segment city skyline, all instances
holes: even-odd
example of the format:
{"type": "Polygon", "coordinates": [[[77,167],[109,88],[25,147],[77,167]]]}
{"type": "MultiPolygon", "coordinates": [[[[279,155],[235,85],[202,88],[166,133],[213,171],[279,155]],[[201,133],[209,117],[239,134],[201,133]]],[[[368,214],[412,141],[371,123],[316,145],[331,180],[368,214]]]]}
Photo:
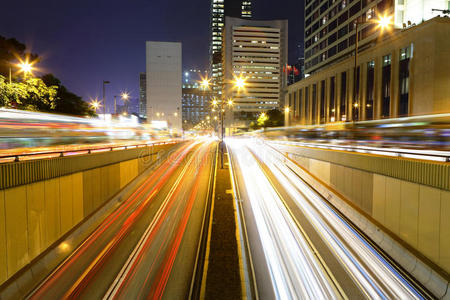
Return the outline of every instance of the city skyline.
{"type": "MultiPolygon", "coordinates": [[[[63,5],[53,2],[43,4],[30,2],[24,10],[23,4],[9,2],[4,7],[5,11],[21,11],[22,18],[16,18],[14,14],[7,15],[0,21],[1,35],[15,38],[24,43],[35,53],[39,54],[42,59],[37,66],[43,73],[54,73],[70,90],[79,95],[86,101],[95,98],[102,99],[102,80],[107,80],[111,82],[106,89],[108,105],[112,107],[112,96],[124,91],[129,92],[132,97],[139,97],[139,73],[145,71],[145,40],[154,40],[179,41],[183,43],[183,69],[190,68],[208,69],[209,61],[209,26],[210,2],[195,1],[188,4],[159,2],[154,4],[141,0],[131,5],[123,6],[119,1],[88,3],[68,3],[63,5]],[[43,22],[44,19],[52,19],[55,23],[43,22]],[[62,12],[57,15],[53,13],[56,9],[62,12]],[[68,58],[66,53],[73,53],[68,58]],[[189,16],[200,16],[195,18],[189,16]]],[[[259,0],[252,3],[253,17],[258,18],[288,18],[290,22],[291,42],[290,59],[294,60],[298,56],[296,46],[303,34],[303,2],[282,1],[277,3],[267,0],[259,0]]]]}

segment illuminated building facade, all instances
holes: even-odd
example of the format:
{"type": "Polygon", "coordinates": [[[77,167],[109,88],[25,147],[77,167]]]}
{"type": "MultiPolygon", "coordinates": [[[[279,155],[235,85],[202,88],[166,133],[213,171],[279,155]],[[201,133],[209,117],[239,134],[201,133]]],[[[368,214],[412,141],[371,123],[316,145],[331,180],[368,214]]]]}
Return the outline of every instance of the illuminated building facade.
{"type": "Polygon", "coordinates": [[[221,52],[222,46],[222,32],[224,25],[226,16],[248,19],[252,17],[252,5],[251,0],[212,0],[211,5],[211,18],[210,22],[211,30],[210,53],[210,74],[212,77],[212,85],[213,93],[217,96],[221,94],[221,86],[223,71],[221,52]]]}
{"type": "Polygon", "coordinates": [[[362,24],[358,26],[359,46],[360,51],[370,47],[379,35],[379,30],[376,29],[376,24],[368,22],[380,15],[392,16],[394,27],[399,29],[418,24],[436,16],[441,13],[432,9],[449,9],[449,0],[305,0],[305,72],[310,75],[331,63],[336,62],[354,53],[356,36],[355,29],[355,19],[362,24]]]}
{"type": "Polygon", "coordinates": [[[183,129],[187,130],[191,129],[202,121],[207,121],[207,116],[209,116],[211,112],[210,101],[212,94],[211,89],[204,89],[200,84],[200,80],[207,77],[207,72],[201,72],[200,70],[192,69],[188,71],[185,71],[183,75],[182,96],[182,115],[183,129]]]}
{"type": "Polygon", "coordinates": [[[223,50],[224,77],[222,86],[223,100],[232,99],[234,103],[233,110],[233,127],[247,127],[250,121],[254,121],[261,112],[280,107],[280,102],[283,98],[283,89],[286,85],[287,76],[283,69],[287,62],[288,50],[288,20],[269,20],[265,21],[226,17],[224,33],[223,50]],[[235,78],[245,78],[245,88],[240,91],[233,86],[235,78]]]}
{"type": "Polygon", "coordinates": [[[356,88],[354,88],[354,58],[350,57],[327,67],[298,82],[287,87],[287,93],[285,97],[285,105],[289,107],[288,120],[288,125],[313,125],[356,120],[361,121],[412,116],[450,112],[450,103],[449,99],[450,91],[450,61],[447,56],[450,48],[450,19],[445,17],[436,17],[417,25],[385,35],[377,43],[359,54],[357,67],[356,88]]]}

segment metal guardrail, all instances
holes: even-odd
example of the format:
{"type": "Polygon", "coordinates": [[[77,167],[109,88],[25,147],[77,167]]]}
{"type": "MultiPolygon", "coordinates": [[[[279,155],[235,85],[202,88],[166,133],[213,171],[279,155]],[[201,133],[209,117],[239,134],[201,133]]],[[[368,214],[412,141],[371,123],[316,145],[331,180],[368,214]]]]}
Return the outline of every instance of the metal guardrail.
{"type": "Polygon", "coordinates": [[[47,155],[46,159],[37,159],[13,161],[0,164],[0,190],[44,180],[55,178],[87,170],[138,158],[143,158],[152,155],[158,155],[159,151],[168,149],[175,145],[178,141],[163,142],[146,145],[146,144],[115,147],[109,147],[104,151],[97,151],[103,149],[95,149],[96,151],[89,151],[89,149],[80,150],[80,155],[69,153],[74,151],[41,153],[38,155],[47,155]]]}
{"type": "Polygon", "coordinates": [[[421,149],[421,150],[402,148],[384,148],[365,146],[341,145],[322,143],[296,142],[297,141],[271,141],[271,142],[280,144],[291,145],[295,145],[309,147],[326,149],[333,150],[339,150],[353,152],[365,153],[379,155],[383,155],[395,157],[399,157],[415,159],[435,161],[446,162],[450,162],[450,152],[448,151],[429,150],[421,149]]]}
{"type": "Polygon", "coordinates": [[[385,156],[355,152],[317,148],[302,146],[293,146],[297,150],[290,153],[300,156],[328,162],[348,167],[395,178],[411,182],[446,190],[450,190],[450,164],[445,162],[427,161],[401,157],[385,156]]]}
{"type": "Polygon", "coordinates": [[[41,151],[26,153],[0,154],[0,163],[14,162],[25,161],[35,159],[41,159],[61,157],[96,153],[109,151],[124,150],[129,149],[146,147],[150,146],[159,145],[181,141],[176,139],[174,140],[151,142],[139,143],[127,145],[119,144],[113,145],[115,144],[96,146],[68,149],[63,148],[56,150],[41,151]]]}

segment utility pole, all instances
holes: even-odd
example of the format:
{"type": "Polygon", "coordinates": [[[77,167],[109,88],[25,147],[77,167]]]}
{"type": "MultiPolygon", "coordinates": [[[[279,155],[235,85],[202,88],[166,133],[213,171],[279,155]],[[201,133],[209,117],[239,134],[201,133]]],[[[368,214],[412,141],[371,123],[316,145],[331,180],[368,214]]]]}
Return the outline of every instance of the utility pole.
{"type": "Polygon", "coordinates": [[[103,92],[102,99],[104,107],[104,119],[106,122],[106,100],[105,96],[106,98],[105,89],[105,85],[110,83],[110,81],[103,80],[103,92]]]}

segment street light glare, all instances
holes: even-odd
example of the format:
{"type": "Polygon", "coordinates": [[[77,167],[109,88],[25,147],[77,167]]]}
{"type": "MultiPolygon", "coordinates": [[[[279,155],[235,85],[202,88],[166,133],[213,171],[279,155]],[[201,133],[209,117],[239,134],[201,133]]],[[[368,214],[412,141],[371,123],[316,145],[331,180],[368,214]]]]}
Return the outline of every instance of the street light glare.
{"type": "Polygon", "coordinates": [[[124,100],[128,100],[129,98],[129,94],[125,92],[124,91],[121,95],[121,98],[124,100]]]}
{"type": "Polygon", "coordinates": [[[230,98],[227,102],[228,105],[231,106],[233,105],[233,102],[230,98]]]}
{"type": "Polygon", "coordinates": [[[235,87],[239,90],[243,89],[244,87],[245,89],[246,82],[246,78],[245,78],[241,76],[237,77],[235,77],[234,82],[234,87],[235,87]]]}
{"type": "Polygon", "coordinates": [[[90,103],[90,106],[96,111],[101,105],[99,101],[95,99],[96,100],[92,100],[90,103]]]}
{"type": "Polygon", "coordinates": [[[287,105],[284,110],[286,112],[284,113],[289,113],[290,111],[290,109],[287,105]]]}
{"type": "Polygon", "coordinates": [[[219,103],[218,102],[215,98],[212,102],[213,106],[215,106],[219,103]]]}
{"type": "Polygon", "coordinates": [[[24,60],[18,58],[19,62],[19,64],[17,64],[18,69],[19,67],[20,72],[22,72],[26,75],[27,74],[32,74],[32,72],[34,69],[33,64],[34,66],[35,62],[36,61],[30,62],[28,57],[24,60]]]}
{"type": "Polygon", "coordinates": [[[384,16],[380,16],[378,20],[376,21],[378,24],[378,28],[382,29],[380,30],[388,29],[392,23],[391,22],[392,16],[386,15],[382,15],[384,16]]]}

